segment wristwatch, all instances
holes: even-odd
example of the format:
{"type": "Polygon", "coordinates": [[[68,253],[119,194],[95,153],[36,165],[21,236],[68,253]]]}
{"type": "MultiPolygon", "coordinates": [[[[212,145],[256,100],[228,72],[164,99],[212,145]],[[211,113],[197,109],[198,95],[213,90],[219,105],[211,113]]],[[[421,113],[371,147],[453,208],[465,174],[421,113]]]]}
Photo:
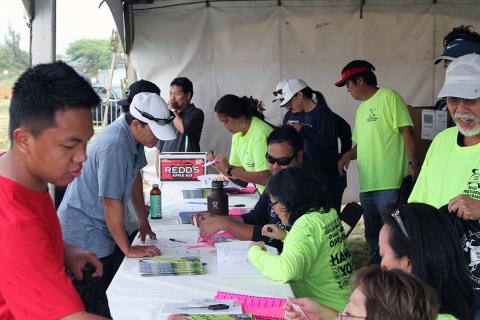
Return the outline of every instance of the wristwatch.
{"type": "Polygon", "coordinates": [[[235,168],[231,165],[229,165],[226,173],[228,177],[232,177],[232,170],[235,168]]]}
{"type": "Polygon", "coordinates": [[[408,163],[408,165],[411,165],[416,166],[420,163],[416,160],[409,160],[408,163]]]}

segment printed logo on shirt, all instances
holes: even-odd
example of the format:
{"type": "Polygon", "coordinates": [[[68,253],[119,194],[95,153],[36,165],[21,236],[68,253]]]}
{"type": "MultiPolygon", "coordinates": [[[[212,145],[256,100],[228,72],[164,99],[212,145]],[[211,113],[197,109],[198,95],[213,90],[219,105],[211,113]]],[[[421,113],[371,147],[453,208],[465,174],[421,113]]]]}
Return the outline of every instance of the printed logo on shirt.
{"type": "Polygon", "coordinates": [[[464,234],[461,240],[462,247],[466,253],[465,256],[467,274],[471,280],[475,282],[478,285],[480,285],[480,267],[479,269],[480,261],[480,232],[473,232],[469,230],[468,233],[464,234]]]}
{"type": "Polygon", "coordinates": [[[376,115],[376,108],[370,108],[369,111],[369,115],[367,119],[367,122],[374,122],[379,119],[378,118],[376,115]]]}
{"type": "Polygon", "coordinates": [[[250,156],[249,152],[247,152],[246,157],[246,167],[249,168],[254,169],[255,167],[255,163],[250,156]]]}
{"type": "Polygon", "coordinates": [[[480,170],[478,169],[472,169],[472,174],[469,179],[468,179],[466,188],[464,189],[463,194],[471,198],[475,199],[480,200],[480,170]]]}
{"type": "MultiPolygon", "coordinates": [[[[349,283],[350,276],[353,271],[353,265],[351,253],[347,246],[343,250],[330,255],[330,265],[333,276],[339,287],[341,289],[348,287],[349,283]]],[[[332,222],[328,224],[323,228],[326,235],[328,239],[330,248],[334,248],[344,242],[345,237],[341,223],[338,218],[332,222]]]]}

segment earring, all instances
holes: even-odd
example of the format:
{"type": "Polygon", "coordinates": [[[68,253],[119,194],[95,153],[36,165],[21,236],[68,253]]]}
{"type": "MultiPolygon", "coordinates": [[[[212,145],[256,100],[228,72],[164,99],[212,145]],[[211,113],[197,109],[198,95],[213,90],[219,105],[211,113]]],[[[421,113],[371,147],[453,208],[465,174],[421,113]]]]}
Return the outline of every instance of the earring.
{"type": "Polygon", "coordinates": [[[241,130],[243,130],[245,126],[246,125],[242,122],[238,124],[238,128],[241,130]]]}

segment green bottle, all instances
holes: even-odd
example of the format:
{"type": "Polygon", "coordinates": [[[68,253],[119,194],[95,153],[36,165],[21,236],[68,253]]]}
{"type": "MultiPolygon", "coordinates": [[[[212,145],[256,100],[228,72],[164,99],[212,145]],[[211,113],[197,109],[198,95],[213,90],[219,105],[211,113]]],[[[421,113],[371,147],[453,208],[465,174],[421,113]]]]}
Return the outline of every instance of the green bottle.
{"type": "Polygon", "coordinates": [[[150,215],[151,219],[161,219],[162,217],[161,191],[160,191],[158,184],[152,184],[152,189],[150,193],[150,215]]]}

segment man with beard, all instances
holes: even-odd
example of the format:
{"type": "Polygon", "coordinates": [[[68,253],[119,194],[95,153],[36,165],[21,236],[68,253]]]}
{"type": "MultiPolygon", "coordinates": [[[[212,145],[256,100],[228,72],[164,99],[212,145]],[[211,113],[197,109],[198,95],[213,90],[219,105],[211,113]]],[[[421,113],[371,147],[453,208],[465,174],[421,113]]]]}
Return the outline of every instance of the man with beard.
{"type": "Polygon", "coordinates": [[[437,135],[429,148],[418,179],[408,201],[426,203],[438,208],[448,203],[450,212],[457,211],[459,217],[469,220],[480,220],[480,55],[474,54],[468,54],[454,60],[447,68],[444,85],[437,97],[441,98],[446,97],[448,109],[456,126],[445,130],[437,135]]]}

